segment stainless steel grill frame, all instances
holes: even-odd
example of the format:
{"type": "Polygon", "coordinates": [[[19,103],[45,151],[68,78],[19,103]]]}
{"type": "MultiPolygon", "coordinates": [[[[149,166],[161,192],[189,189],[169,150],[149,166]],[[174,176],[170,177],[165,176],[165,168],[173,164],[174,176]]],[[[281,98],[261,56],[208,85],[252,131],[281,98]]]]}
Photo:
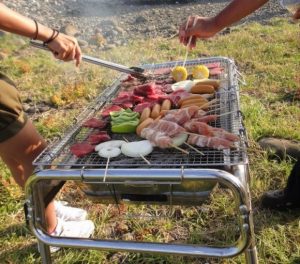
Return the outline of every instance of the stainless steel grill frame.
{"type": "MultiPolygon", "coordinates": [[[[238,81],[238,72],[233,61],[223,57],[192,60],[186,62],[186,68],[198,64],[204,64],[218,62],[225,69],[220,78],[222,82],[222,88],[217,96],[219,100],[219,109],[212,108],[216,113],[231,112],[229,116],[224,116],[214,124],[240,136],[240,140],[234,150],[219,151],[208,149],[200,149],[205,155],[201,156],[189,149],[190,155],[185,157],[174,150],[161,151],[157,150],[151,156],[147,156],[151,163],[150,167],[141,159],[134,159],[122,158],[110,161],[109,170],[105,170],[106,161],[100,159],[93,154],[84,159],[78,159],[69,153],[69,144],[75,141],[85,140],[91,131],[82,131],[81,125],[86,119],[98,114],[102,107],[114,97],[118,91],[120,79],[118,80],[100,96],[96,100],[78,119],[75,124],[60,141],[55,143],[48,148],[38,157],[34,163],[38,168],[38,172],[27,181],[26,188],[27,205],[29,209],[28,218],[31,230],[39,241],[41,255],[44,263],[50,263],[51,259],[49,251],[49,245],[53,246],[83,248],[89,248],[107,250],[141,252],[200,256],[205,257],[218,257],[222,258],[231,257],[244,252],[247,263],[257,264],[257,254],[255,245],[249,188],[248,161],[246,150],[247,140],[245,130],[242,124],[242,116],[240,112],[238,81]],[[234,194],[239,222],[240,237],[235,244],[223,248],[199,245],[149,243],[121,241],[111,241],[91,239],[61,238],[49,236],[44,230],[43,214],[45,203],[41,188],[42,184],[68,180],[76,181],[81,184],[108,185],[130,185],[137,186],[167,185],[178,186],[190,182],[219,182],[230,189],[234,194]],[[104,176],[107,172],[106,182],[103,182],[104,176]],[[154,157],[155,153],[159,158],[154,157]],[[172,156],[171,160],[168,156],[172,156]]],[[[149,72],[159,68],[170,68],[183,62],[169,62],[164,64],[144,65],[145,70],[149,72]]],[[[127,136],[128,141],[135,139],[127,136]]]]}

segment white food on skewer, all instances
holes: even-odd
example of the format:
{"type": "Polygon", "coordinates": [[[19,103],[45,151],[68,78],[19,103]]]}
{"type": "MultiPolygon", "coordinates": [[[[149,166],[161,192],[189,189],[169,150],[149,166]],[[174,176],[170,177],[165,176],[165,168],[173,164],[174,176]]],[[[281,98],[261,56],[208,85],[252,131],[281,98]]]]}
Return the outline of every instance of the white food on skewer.
{"type": "Polygon", "coordinates": [[[172,145],[175,146],[179,146],[181,145],[187,140],[188,136],[186,133],[180,133],[180,134],[173,138],[172,139],[172,145]]]}
{"type": "Polygon", "coordinates": [[[127,142],[123,140],[109,140],[111,141],[107,141],[99,144],[95,146],[95,151],[99,151],[103,148],[106,148],[111,147],[111,148],[115,147],[120,148],[122,145],[123,144],[127,142]]]}
{"type": "Polygon", "coordinates": [[[119,156],[121,153],[121,149],[118,147],[105,147],[101,148],[98,152],[98,155],[104,158],[111,158],[119,156]]]}
{"type": "Polygon", "coordinates": [[[195,84],[195,82],[191,80],[186,80],[178,82],[177,82],[173,84],[172,85],[171,87],[173,91],[180,90],[178,89],[183,89],[189,92],[191,89],[195,84]]]}
{"type": "Polygon", "coordinates": [[[129,142],[122,145],[121,150],[124,155],[131,157],[135,157],[146,156],[152,152],[153,151],[153,147],[149,140],[143,140],[141,141],[133,142],[129,142]]]}

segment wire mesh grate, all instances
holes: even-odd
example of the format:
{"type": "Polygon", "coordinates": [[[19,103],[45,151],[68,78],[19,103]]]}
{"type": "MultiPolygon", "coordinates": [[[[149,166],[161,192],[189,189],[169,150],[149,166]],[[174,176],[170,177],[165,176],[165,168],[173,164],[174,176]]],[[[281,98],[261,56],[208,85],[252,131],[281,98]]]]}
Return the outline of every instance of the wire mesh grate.
{"type": "MultiPolygon", "coordinates": [[[[221,115],[216,122],[210,123],[211,126],[221,128],[240,136],[240,141],[236,142],[234,148],[223,150],[217,150],[209,148],[202,148],[196,147],[202,154],[187,146],[183,145],[181,147],[190,153],[184,154],[178,150],[174,149],[164,149],[154,148],[154,151],[145,158],[151,163],[147,164],[142,158],[133,158],[127,157],[122,154],[115,158],[111,158],[109,164],[109,168],[142,168],[159,167],[163,168],[186,167],[212,167],[228,165],[246,164],[248,162],[246,152],[246,141],[239,105],[238,85],[236,75],[236,69],[234,63],[230,60],[226,58],[207,58],[187,61],[185,66],[188,68],[198,64],[218,63],[223,69],[223,73],[217,78],[221,79],[221,89],[216,94],[217,103],[208,109],[209,114],[221,115]]],[[[70,146],[76,143],[85,142],[90,134],[94,133],[97,130],[88,128],[82,127],[82,123],[90,117],[99,117],[101,114],[101,110],[114,96],[118,92],[120,80],[117,80],[112,86],[107,88],[102,95],[100,95],[90,107],[90,111],[86,111],[83,116],[79,117],[77,123],[70,129],[62,139],[49,147],[35,160],[34,164],[38,166],[47,166],[51,165],[58,168],[67,167],[80,167],[105,168],[108,160],[103,158],[94,152],[82,158],[76,158],[70,151],[70,146]]],[[[181,62],[169,62],[162,64],[158,64],[144,65],[146,72],[150,73],[158,69],[168,69],[183,63],[181,62]]],[[[109,128],[107,131],[113,140],[119,139],[123,140],[132,141],[143,140],[134,134],[112,134],[109,128]]]]}

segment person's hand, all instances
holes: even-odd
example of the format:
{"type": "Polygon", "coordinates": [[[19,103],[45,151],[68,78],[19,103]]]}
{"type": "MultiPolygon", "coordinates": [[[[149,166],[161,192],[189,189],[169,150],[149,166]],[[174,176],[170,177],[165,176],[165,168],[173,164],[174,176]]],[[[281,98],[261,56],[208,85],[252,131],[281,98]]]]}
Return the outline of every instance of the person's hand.
{"type": "Polygon", "coordinates": [[[76,60],[76,66],[80,65],[81,59],[81,50],[76,39],[70,36],[68,36],[62,33],[58,33],[60,34],[52,41],[48,44],[48,47],[53,53],[56,58],[65,61],[69,61],[76,60]]]}
{"type": "Polygon", "coordinates": [[[218,31],[214,18],[204,17],[194,16],[190,16],[185,23],[182,24],[179,29],[179,35],[180,43],[184,44],[185,46],[189,46],[189,48],[194,48],[196,45],[196,39],[199,38],[209,38],[215,35],[218,31]]]}
{"type": "Polygon", "coordinates": [[[293,16],[294,19],[300,19],[300,8],[298,8],[296,12],[293,16]]]}

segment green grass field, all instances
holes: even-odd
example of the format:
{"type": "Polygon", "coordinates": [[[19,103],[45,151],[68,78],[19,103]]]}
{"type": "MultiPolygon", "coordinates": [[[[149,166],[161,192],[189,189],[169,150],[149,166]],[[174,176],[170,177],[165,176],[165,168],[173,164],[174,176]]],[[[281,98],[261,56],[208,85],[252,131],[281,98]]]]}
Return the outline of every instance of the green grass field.
{"type": "MultiPolygon", "coordinates": [[[[280,19],[274,19],[266,25],[251,24],[234,28],[230,34],[218,36],[210,40],[198,42],[198,47],[189,54],[189,59],[205,56],[226,56],[234,59],[247,84],[241,87],[241,104],[250,143],[248,152],[250,160],[251,178],[251,188],[256,238],[260,263],[273,264],[300,263],[300,211],[282,213],[259,209],[259,198],[265,190],[283,188],[293,163],[292,159],[280,162],[268,159],[268,154],[261,150],[256,142],[260,137],[273,136],[300,140],[300,64],[300,45],[299,25],[280,19]]],[[[117,76],[115,72],[83,63],[78,70],[72,63],[56,62],[48,53],[31,48],[17,37],[7,35],[0,38],[0,51],[8,55],[0,62],[0,71],[15,81],[24,100],[30,99],[37,103],[41,101],[51,102],[57,108],[42,114],[33,116],[37,128],[49,142],[61,135],[79,113],[117,76]]],[[[183,208],[175,207],[171,218],[169,207],[141,206],[121,207],[121,214],[114,205],[107,206],[93,203],[82,196],[72,184],[68,184],[60,194],[60,198],[69,201],[72,205],[87,208],[97,227],[95,236],[104,238],[131,239],[139,239],[143,238],[147,241],[183,241],[222,245],[235,240],[235,212],[232,207],[232,195],[226,190],[215,190],[212,199],[199,208],[183,208]],[[133,217],[127,217],[126,212],[130,215],[141,214],[146,215],[151,214],[162,216],[158,218],[142,218],[138,221],[133,217]]],[[[4,165],[0,163],[0,263],[40,263],[40,257],[36,247],[36,241],[24,224],[23,208],[24,194],[13,181],[4,165]]],[[[145,41],[134,41],[127,46],[104,52],[93,53],[87,49],[85,53],[128,65],[134,65],[184,59],[185,49],[179,45],[177,40],[152,39],[145,41]]],[[[54,263],[179,263],[245,263],[243,256],[219,261],[215,259],[206,260],[184,257],[105,252],[89,250],[64,249],[53,255],[54,263]]]]}

